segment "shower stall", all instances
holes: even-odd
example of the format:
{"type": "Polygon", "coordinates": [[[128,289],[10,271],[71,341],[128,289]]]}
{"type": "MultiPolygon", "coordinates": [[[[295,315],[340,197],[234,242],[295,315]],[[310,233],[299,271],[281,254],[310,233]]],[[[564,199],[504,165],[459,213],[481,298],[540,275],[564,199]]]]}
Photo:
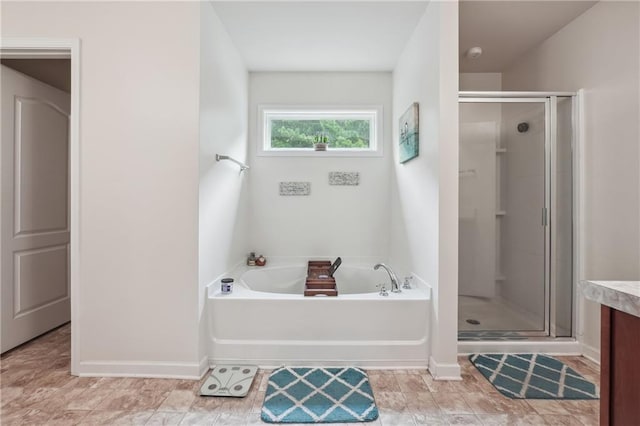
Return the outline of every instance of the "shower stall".
{"type": "Polygon", "coordinates": [[[570,337],[574,335],[574,209],[574,151],[577,105],[575,93],[503,92],[460,92],[459,99],[459,311],[459,340],[525,340],[533,338],[570,337]]]}

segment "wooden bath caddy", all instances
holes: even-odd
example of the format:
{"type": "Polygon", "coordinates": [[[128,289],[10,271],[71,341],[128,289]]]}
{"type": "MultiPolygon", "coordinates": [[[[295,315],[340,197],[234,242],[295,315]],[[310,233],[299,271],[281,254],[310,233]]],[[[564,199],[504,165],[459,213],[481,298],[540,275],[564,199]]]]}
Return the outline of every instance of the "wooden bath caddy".
{"type": "Polygon", "coordinates": [[[308,261],[308,272],[305,285],[304,296],[316,296],[320,295],[329,296],[337,296],[338,294],[335,279],[330,276],[330,269],[332,265],[330,261],[308,261]]]}

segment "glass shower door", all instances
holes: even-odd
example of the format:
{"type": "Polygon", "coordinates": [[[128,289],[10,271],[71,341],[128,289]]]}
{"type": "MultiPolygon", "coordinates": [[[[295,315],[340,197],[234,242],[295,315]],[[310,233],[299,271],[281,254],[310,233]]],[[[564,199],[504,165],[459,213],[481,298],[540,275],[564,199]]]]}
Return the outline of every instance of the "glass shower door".
{"type": "Polygon", "coordinates": [[[550,151],[549,100],[545,98],[460,98],[459,217],[459,325],[460,337],[513,338],[548,334],[549,263],[546,256],[549,251],[548,219],[549,191],[548,167],[550,151]]]}

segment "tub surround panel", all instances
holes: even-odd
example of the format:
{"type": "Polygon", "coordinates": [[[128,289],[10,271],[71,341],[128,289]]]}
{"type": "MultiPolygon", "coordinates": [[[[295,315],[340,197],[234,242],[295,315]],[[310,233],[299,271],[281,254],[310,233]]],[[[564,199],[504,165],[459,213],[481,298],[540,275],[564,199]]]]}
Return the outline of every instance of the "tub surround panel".
{"type": "Polygon", "coordinates": [[[640,281],[583,281],[581,284],[581,291],[586,298],[592,301],[635,316],[640,317],[640,281]]]}

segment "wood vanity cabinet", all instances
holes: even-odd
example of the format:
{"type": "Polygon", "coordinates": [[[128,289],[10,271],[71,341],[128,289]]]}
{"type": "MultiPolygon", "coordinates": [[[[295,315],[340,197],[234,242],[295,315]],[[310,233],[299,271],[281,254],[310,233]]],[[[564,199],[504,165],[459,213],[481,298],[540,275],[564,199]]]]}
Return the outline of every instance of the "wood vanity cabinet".
{"type": "Polygon", "coordinates": [[[640,317],[635,316],[607,306],[601,305],[601,343],[600,426],[635,426],[640,425],[640,317]]]}

